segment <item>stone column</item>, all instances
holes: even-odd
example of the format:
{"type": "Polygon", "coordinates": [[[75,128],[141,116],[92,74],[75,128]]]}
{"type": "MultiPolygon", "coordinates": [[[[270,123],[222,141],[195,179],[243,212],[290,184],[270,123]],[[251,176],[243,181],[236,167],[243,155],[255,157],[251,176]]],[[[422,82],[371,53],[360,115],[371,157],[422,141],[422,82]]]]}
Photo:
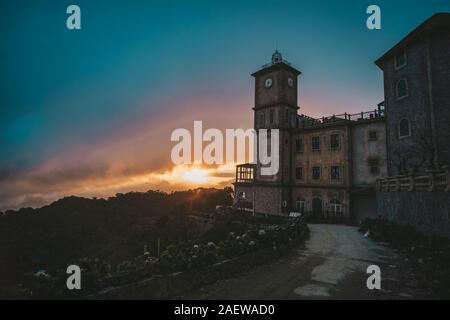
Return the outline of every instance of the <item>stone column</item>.
{"type": "Polygon", "coordinates": [[[445,190],[446,192],[450,192],[450,166],[446,165],[444,166],[443,167],[443,168],[446,174],[446,186],[445,190]]]}

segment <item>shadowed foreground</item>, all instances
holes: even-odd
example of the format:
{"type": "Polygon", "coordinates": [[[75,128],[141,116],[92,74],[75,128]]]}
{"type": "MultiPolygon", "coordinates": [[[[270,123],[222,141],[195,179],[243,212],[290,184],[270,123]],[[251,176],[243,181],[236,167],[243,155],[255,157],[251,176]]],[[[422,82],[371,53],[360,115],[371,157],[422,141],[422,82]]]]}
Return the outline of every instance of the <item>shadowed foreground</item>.
{"type": "Polygon", "coordinates": [[[306,243],[304,248],[300,248],[285,258],[253,270],[237,278],[220,281],[214,284],[187,294],[180,298],[193,299],[400,299],[427,298],[427,294],[416,287],[414,272],[403,257],[399,255],[397,251],[363,236],[355,227],[336,225],[309,225],[311,232],[311,238],[306,243]],[[381,268],[381,290],[367,290],[366,281],[369,275],[366,274],[367,267],[375,264],[381,268]]]}

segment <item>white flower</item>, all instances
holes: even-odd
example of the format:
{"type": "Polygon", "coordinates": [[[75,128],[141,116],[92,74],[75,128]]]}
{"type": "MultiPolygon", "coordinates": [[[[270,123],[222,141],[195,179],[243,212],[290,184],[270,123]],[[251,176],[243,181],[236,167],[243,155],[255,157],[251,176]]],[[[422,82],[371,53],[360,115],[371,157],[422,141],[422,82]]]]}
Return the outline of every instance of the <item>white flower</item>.
{"type": "Polygon", "coordinates": [[[211,241],[209,242],[208,242],[207,246],[210,247],[215,247],[215,243],[211,241]]]}
{"type": "Polygon", "coordinates": [[[261,229],[260,231],[259,229],[258,235],[261,236],[265,235],[266,234],[265,230],[261,229]]]}
{"type": "Polygon", "coordinates": [[[48,273],[46,273],[48,272],[44,270],[40,270],[35,273],[34,274],[35,277],[41,277],[48,278],[50,277],[48,273]]]}

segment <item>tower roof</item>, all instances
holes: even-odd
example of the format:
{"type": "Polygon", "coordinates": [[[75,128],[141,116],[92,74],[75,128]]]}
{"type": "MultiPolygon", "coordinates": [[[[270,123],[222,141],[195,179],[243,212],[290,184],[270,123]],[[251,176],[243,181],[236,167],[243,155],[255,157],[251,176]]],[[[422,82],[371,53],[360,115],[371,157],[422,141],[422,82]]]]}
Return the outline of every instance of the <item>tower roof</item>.
{"type": "Polygon", "coordinates": [[[267,64],[263,65],[261,69],[251,75],[255,77],[262,74],[273,71],[273,70],[280,69],[282,68],[291,70],[291,71],[297,75],[301,75],[301,71],[300,71],[289,62],[287,61],[282,58],[282,54],[277,50],[272,54],[271,62],[267,64]]]}
{"type": "Polygon", "coordinates": [[[375,61],[375,64],[382,69],[385,61],[391,57],[400,50],[413,43],[420,40],[422,36],[435,31],[439,29],[444,30],[450,30],[450,13],[436,13],[424,22],[411,32],[398,43],[384,54],[384,55],[375,61]]]}

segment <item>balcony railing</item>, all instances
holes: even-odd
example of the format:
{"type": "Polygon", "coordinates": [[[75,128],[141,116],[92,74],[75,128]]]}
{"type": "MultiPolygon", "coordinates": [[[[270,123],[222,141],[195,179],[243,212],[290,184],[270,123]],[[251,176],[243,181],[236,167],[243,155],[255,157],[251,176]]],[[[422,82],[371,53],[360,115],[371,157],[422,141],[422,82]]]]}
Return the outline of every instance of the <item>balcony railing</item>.
{"type": "Polygon", "coordinates": [[[347,113],[325,117],[319,118],[313,118],[302,115],[299,115],[297,119],[296,126],[298,128],[306,128],[319,126],[323,126],[337,123],[342,122],[355,122],[359,121],[368,120],[379,119],[384,117],[384,110],[380,108],[370,111],[357,113],[353,114],[347,113]]]}
{"type": "Polygon", "coordinates": [[[376,180],[376,189],[379,191],[391,192],[408,191],[443,191],[450,192],[450,166],[444,166],[442,170],[430,170],[428,175],[414,176],[415,175],[404,176],[402,175],[376,180]]]}
{"type": "Polygon", "coordinates": [[[256,168],[256,164],[244,164],[240,165],[236,165],[236,182],[239,183],[251,183],[254,181],[255,177],[256,168]]]}

